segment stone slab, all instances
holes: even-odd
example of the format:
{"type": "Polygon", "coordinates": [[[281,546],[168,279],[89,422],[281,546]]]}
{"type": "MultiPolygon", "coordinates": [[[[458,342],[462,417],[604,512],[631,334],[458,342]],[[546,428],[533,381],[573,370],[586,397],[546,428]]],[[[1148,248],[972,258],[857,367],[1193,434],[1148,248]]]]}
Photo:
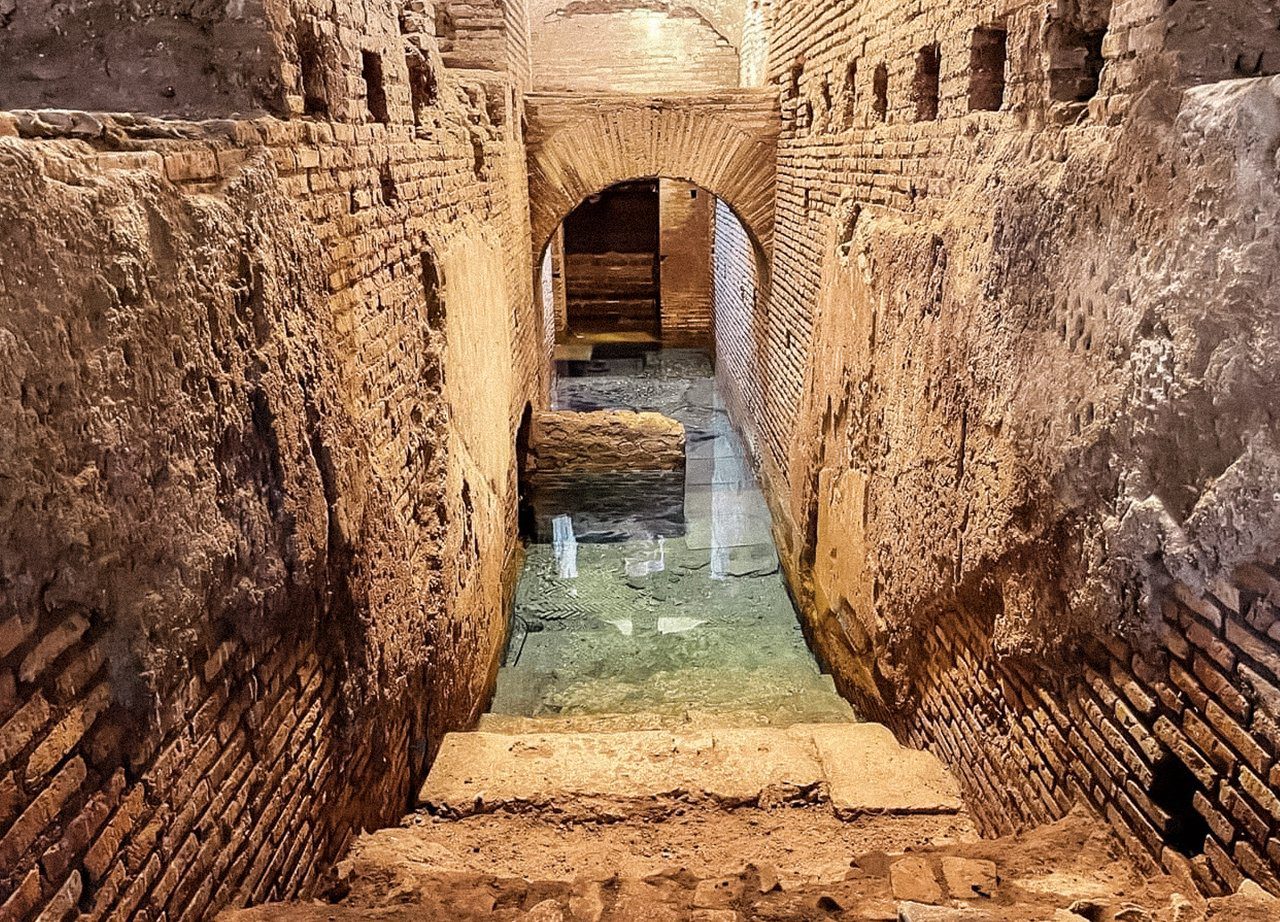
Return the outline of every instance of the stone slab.
{"type": "Polygon", "coordinates": [[[728,808],[763,804],[829,802],[837,815],[845,819],[868,814],[957,814],[963,810],[956,784],[934,755],[902,748],[887,729],[877,724],[847,723],[677,731],[663,729],[616,732],[504,733],[478,732],[449,734],[420,793],[421,804],[432,812],[452,817],[503,811],[549,810],[567,816],[624,817],[679,802],[716,804],[728,808]]]}
{"type": "Polygon", "coordinates": [[[937,757],[929,753],[900,746],[889,729],[875,722],[846,725],[814,725],[812,735],[827,775],[833,809],[841,816],[882,813],[957,813],[963,810],[958,785],[937,757]]]}
{"type": "Polygon", "coordinates": [[[686,546],[692,550],[772,544],[772,521],[766,504],[758,489],[754,487],[739,489],[725,488],[715,485],[686,484],[685,500],[686,546]]]}
{"type": "Polygon", "coordinates": [[[726,729],[697,733],[674,733],[660,730],[611,733],[567,733],[510,735],[479,732],[448,734],[420,794],[421,803],[435,813],[454,816],[500,811],[548,808],[560,811],[624,815],[666,800],[721,803],[730,806],[755,804],[776,794],[820,787],[824,776],[809,734],[773,729],[726,729]]]}

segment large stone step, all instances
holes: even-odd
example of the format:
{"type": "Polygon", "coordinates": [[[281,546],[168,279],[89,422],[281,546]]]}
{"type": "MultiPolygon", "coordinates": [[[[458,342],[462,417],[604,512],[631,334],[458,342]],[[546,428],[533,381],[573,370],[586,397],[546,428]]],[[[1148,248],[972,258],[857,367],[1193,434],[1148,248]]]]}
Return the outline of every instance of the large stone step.
{"type": "Polygon", "coordinates": [[[553,812],[560,817],[618,820],[641,815],[661,815],[694,803],[727,808],[821,804],[843,819],[869,814],[960,814],[964,809],[954,780],[934,755],[901,747],[885,726],[866,723],[797,725],[789,728],[720,728],[700,732],[656,730],[610,733],[549,733],[513,735],[479,732],[449,734],[420,793],[420,804],[432,814],[454,817],[496,812],[553,812]]]}

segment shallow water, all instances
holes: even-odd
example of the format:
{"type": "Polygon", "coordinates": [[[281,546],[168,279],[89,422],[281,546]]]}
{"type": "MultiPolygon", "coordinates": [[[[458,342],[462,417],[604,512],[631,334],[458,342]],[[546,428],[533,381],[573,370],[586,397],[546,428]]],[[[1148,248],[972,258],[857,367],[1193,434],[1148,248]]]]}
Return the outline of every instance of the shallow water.
{"type": "Polygon", "coordinates": [[[662,412],[686,424],[688,459],[685,473],[540,476],[530,492],[537,526],[516,591],[511,638],[491,714],[517,718],[571,718],[624,726],[699,722],[752,725],[853,719],[852,712],[810,655],[781,576],[766,505],[741,442],[716,391],[706,355],[687,349],[613,356],[578,365],[580,376],[560,378],[556,405],[574,409],[624,408],[662,412]]]}

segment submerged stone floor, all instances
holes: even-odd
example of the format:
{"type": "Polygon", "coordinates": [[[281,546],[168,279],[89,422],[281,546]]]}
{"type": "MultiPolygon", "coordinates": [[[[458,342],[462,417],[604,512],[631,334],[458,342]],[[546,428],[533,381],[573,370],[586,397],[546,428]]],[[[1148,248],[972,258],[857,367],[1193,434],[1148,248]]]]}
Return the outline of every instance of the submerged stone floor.
{"type": "Polygon", "coordinates": [[[534,728],[552,720],[565,728],[620,729],[691,725],[737,726],[850,721],[855,715],[810,655],[780,573],[767,508],[741,443],[715,390],[710,364],[702,353],[690,351],[638,352],[581,364],[582,376],[560,378],[556,396],[559,407],[576,411],[615,408],[660,412],[685,424],[688,456],[684,473],[538,474],[532,486],[537,528],[517,587],[511,643],[491,711],[482,721],[482,730],[534,728]]]}
{"type": "Polygon", "coordinates": [[[715,393],[709,363],[697,352],[617,352],[578,361],[556,390],[559,407],[580,410],[619,408],[663,412],[687,427],[687,470],[681,474],[539,475],[533,494],[535,529],[515,598],[512,635],[493,704],[475,732],[448,734],[420,795],[419,809],[395,828],[366,833],[332,874],[324,900],[231,912],[237,922],[383,920],[526,920],[530,922],[742,922],[746,920],[864,920],[868,922],[1256,922],[1280,918],[1280,903],[1257,890],[1205,902],[1187,880],[1140,874],[1104,823],[1085,809],[1020,836],[981,841],[947,770],[933,754],[903,748],[883,725],[860,722],[808,651],[778,567],[766,507],[743,448],[715,393]]]}

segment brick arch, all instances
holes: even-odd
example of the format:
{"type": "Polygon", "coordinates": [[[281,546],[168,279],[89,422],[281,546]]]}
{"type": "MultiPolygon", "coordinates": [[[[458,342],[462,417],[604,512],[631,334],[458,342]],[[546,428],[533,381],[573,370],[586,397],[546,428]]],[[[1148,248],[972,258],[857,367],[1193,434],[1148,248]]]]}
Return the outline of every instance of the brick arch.
{"type": "Polygon", "coordinates": [[[609,97],[584,100],[567,97],[528,97],[528,149],[531,227],[536,260],[561,222],[583,199],[619,182],[656,176],[692,182],[723,200],[738,216],[754,243],[764,273],[773,247],[777,114],[776,94],[746,90],[692,97],[609,97]]]}

